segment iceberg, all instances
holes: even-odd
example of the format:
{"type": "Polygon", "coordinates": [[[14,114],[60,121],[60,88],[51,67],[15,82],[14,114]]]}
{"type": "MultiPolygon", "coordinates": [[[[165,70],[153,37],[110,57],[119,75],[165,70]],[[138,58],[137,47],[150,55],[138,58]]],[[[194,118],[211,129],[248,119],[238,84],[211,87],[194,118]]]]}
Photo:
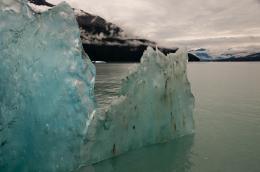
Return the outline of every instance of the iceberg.
{"type": "Polygon", "coordinates": [[[0,172],[13,171],[25,172],[30,171],[71,171],[80,165],[80,148],[83,143],[87,129],[86,122],[95,111],[94,91],[95,70],[94,66],[86,55],[82,50],[82,46],[80,38],[80,32],[72,10],[65,2],[40,15],[34,14],[32,10],[27,6],[26,1],[10,0],[5,0],[0,2],[0,104],[0,172]]]}
{"type": "Polygon", "coordinates": [[[84,146],[82,150],[85,158],[85,164],[91,164],[115,156],[119,155],[130,150],[136,149],[147,145],[166,142],[178,137],[193,133],[194,129],[194,123],[192,114],[194,106],[194,98],[191,92],[190,85],[187,78],[186,67],[188,56],[187,52],[183,50],[179,50],[174,54],[169,54],[166,56],[158,50],[154,51],[152,48],[148,48],[144,53],[140,64],[122,82],[122,86],[119,97],[103,112],[99,113],[91,119],[87,134],[88,142],[84,146]]]}
{"type": "Polygon", "coordinates": [[[194,100],[189,82],[187,78],[186,67],[188,56],[186,51],[180,49],[174,54],[163,55],[160,51],[149,48],[145,51],[140,64],[122,82],[122,87],[119,95],[105,111],[98,111],[94,94],[95,68],[87,55],[83,50],[80,38],[80,32],[72,9],[68,4],[62,3],[53,8],[40,14],[35,14],[28,6],[26,0],[2,0],[0,4],[0,126],[0,171],[17,171],[21,172],[30,171],[73,171],[81,167],[95,163],[147,145],[166,142],[177,137],[193,133],[194,125],[192,114],[194,106],[194,100]]]}

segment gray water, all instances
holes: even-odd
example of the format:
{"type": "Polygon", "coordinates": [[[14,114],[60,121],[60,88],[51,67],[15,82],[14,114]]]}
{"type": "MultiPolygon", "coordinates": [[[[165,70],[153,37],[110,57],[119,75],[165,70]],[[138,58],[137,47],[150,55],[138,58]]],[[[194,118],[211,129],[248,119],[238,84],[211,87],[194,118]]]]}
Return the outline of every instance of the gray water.
{"type": "MultiPolygon", "coordinates": [[[[87,167],[84,171],[97,172],[182,172],[186,171],[197,172],[260,172],[260,71],[260,63],[188,63],[188,77],[191,83],[192,91],[196,100],[194,114],[196,134],[174,140],[170,143],[151,146],[124,154],[118,157],[101,162],[91,167],[87,167]]],[[[120,88],[120,81],[135,64],[97,64],[96,92],[98,104],[103,107],[109,105],[116,95],[120,88]]]]}

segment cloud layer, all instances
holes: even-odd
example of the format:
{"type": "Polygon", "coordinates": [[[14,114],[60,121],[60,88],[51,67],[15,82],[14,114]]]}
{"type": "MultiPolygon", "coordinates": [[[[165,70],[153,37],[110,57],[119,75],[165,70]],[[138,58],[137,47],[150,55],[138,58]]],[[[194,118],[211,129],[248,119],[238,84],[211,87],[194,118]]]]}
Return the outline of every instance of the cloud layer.
{"type": "MultiPolygon", "coordinates": [[[[215,0],[162,0],[158,1],[152,0],[111,0],[107,1],[101,0],[65,0],[75,8],[79,8],[91,13],[99,15],[122,26],[126,30],[130,33],[150,39],[155,40],[160,43],[165,45],[172,46],[179,44],[193,46],[193,40],[208,40],[208,44],[214,44],[213,38],[215,38],[219,41],[222,37],[225,42],[227,37],[237,38],[242,43],[244,38],[248,43],[248,37],[260,37],[260,0],[227,0],[223,1],[215,0]]],[[[50,2],[57,3],[62,0],[49,0],[50,2]]]]}

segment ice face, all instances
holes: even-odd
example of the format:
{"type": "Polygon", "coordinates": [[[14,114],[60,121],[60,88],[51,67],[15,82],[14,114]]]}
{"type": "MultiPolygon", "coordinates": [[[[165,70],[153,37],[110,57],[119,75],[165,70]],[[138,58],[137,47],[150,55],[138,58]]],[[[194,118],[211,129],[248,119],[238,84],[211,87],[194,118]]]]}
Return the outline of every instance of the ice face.
{"type": "Polygon", "coordinates": [[[182,51],[165,56],[161,53],[150,48],[144,53],[141,63],[122,83],[121,94],[104,113],[96,113],[95,99],[93,94],[95,75],[95,68],[82,49],[79,29],[72,10],[65,2],[41,14],[34,14],[23,0],[2,0],[0,4],[0,125],[0,171],[17,171],[21,172],[34,171],[71,171],[83,164],[86,165],[100,161],[146,145],[165,142],[179,136],[185,135],[193,132],[193,123],[192,112],[194,104],[194,100],[186,74],[187,53],[182,51]]]}
{"type": "Polygon", "coordinates": [[[82,151],[85,155],[86,164],[100,161],[121,154],[130,150],[139,148],[147,145],[165,142],[177,137],[192,133],[194,128],[193,115],[194,98],[191,92],[190,85],[187,78],[186,69],[186,65],[188,57],[187,52],[180,50],[175,54],[170,54],[166,56],[157,50],[156,52],[152,48],[148,48],[145,52],[141,60],[141,64],[128,76],[123,80],[121,94],[104,113],[98,114],[91,119],[87,134],[88,142],[82,151]]]}
{"type": "Polygon", "coordinates": [[[84,137],[87,130],[87,122],[90,115],[95,113],[95,108],[93,92],[94,85],[95,69],[88,57],[83,53],[80,38],[80,33],[72,9],[65,3],[61,4],[50,10],[39,15],[34,14],[27,6],[25,1],[5,0],[0,2],[0,111],[0,171],[17,171],[21,172],[26,171],[70,171],[79,166],[80,160],[80,148],[84,141],[84,137]]]}

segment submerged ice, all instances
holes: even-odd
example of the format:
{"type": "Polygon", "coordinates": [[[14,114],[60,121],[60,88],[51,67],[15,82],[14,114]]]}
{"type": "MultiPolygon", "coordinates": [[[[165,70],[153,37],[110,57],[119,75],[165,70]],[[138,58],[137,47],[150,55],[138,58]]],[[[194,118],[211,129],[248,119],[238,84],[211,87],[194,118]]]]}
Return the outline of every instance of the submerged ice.
{"type": "Polygon", "coordinates": [[[120,95],[104,112],[97,112],[95,103],[94,90],[95,68],[82,49],[79,29],[72,10],[65,2],[41,14],[35,14],[27,5],[25,0],[9,0],[0,2],[0,125],[0,171],[72,171],[83,165],[95,163],[100,161],[146,145],[164,142],[183,135],[192,133],[194,128],[192,115],[194,100],[186,74],[187,52],[179,50],[176,54],[165,55],[150,48],[145,51],[140,64],[132,73],[123,80],[120,95]]]}

